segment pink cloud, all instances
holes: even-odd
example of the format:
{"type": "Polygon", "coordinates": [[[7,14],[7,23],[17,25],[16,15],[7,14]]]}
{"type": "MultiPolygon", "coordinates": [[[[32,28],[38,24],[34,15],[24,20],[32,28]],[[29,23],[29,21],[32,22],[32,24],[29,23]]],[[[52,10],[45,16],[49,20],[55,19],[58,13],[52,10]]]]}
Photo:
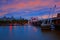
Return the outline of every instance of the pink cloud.
{"type": "Polygon", "coordinates": [[[54,3],[59,7],[60,7],[60,2],[56,2],[58,3],[54,3]]]}
{"type": "MultiPolygon", "coordinates": [[[[4,11],[6,11],[1,13],[0,11],[0,16],[3,15],[14,12],[16,12],[22,9],[30,9],[34,11],[34,10],[38,10],[43,9],[43,6],[45,6],[52,7],[48,5],[52,5],[56,4],[58,7],[60,4],[60,2],[54,3],[54,1],[50,0],[43,1],[41,0],[29,1],[25,2],[27,3],[23,2],[20,2],[20,3],[17,1],[20,1],[18,0],[13,1],[15,2],[12,4],[6,5],[1,8],[0,9],[4,11]],[[7,10],[11,8],[12,8],[14,10],[7,10]],[[19,3],[16,3],[15,3],[16,1],[19,3]],[[38,9],[38,7],[39,7],[39,8],[38,9]]],[[[47,15],[45,15],[45,18],[47,18],[47,15]]],[[[25,13],[28,14],[28,11],[25,13]]]]}

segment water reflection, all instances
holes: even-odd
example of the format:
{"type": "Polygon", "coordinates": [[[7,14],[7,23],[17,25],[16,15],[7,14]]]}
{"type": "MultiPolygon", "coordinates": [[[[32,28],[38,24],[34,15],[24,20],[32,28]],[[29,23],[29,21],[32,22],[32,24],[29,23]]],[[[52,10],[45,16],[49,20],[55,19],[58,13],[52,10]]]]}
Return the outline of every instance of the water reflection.
{"type": "Polygon", "coordinates": [[[58,31],[52,30],[54,31],[48,30],[42,30],[38,27],[30,26],[31,25],[19,26],[15,26],[18,24],[14,24],[16,25],[14,26],[13,27],[11,23],[10,26],[0,26],[0,40],[60,40],[60,32],[58,31]]]}
{"type": "Polygon", "coordinates": [[[12,31],[12,24],[10,24],[10,31],[12,31]]]}
{"type": "Polygon", "coordinates": [[[52,30],[42,30],[43,37],[46,37],[43,39],[52,40],[60,40],[60,32],[55,30],[51,31],[52,30]],[[59,36],[58,37],[58,35],[59,35],[59,36]]]}
{"type": "Polygon", "coordinates": [[[33,31],[36,32],[37,32],[38,29],[35,27],[33,27],[33,31]]]}

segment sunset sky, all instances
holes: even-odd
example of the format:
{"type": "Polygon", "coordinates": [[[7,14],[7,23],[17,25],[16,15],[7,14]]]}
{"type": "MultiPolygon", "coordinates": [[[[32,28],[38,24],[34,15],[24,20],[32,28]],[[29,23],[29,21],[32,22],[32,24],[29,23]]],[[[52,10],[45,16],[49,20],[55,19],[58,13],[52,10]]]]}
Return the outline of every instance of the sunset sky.
{"type": "Polygon", "coordinates": [[[51,18],[52,13],[55,18],[56,14],[60,12],[60,0],[0,0],[0,17],[5,16],[9,17],[14,16],[15,18],[19,18],[20,16],[24,18],[28,19],[32,17],[35,17],[42,18],[40,17],[44,18],[48,18],[49,14],[50,11],[50,16],[51,18]],[[56,4],[56,8],[55,6],[56,4]],[[51,8],[51,9],[50,10],[50,8],[51,8]]]}

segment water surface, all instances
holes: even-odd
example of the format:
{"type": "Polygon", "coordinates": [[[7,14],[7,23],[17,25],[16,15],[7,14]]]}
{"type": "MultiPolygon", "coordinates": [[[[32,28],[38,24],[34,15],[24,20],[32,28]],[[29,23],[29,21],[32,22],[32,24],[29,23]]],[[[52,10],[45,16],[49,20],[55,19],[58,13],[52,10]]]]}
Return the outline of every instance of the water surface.
{"type": "Polygon", "coordinates": [[[40,27],[28,26],[30,25],[22,26],[15,26],[17,25],[13,26],[12,25],[8,26],[0,26],[0,40],[60,40],[60,32],[58,31],[52,30],[54,31],[48,30],[41,30],[41,28],[40,27]]]}

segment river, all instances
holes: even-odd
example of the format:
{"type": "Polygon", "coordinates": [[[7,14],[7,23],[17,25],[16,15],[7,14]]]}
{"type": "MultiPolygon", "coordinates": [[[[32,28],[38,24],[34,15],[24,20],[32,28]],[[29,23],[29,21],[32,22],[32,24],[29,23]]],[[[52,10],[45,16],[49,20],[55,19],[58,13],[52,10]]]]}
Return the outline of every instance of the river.
{"type": "Polygon", "coordinates": [[[49,30],[41,30],[41,28],[39,27],[32,26],[28,25],[22,26],[15,26],[17,25],[13,26],[12,25],[8,26],[0,26],[0,40],[60,40],[60,31],[51,30],[53,31],[49,30]]]}

